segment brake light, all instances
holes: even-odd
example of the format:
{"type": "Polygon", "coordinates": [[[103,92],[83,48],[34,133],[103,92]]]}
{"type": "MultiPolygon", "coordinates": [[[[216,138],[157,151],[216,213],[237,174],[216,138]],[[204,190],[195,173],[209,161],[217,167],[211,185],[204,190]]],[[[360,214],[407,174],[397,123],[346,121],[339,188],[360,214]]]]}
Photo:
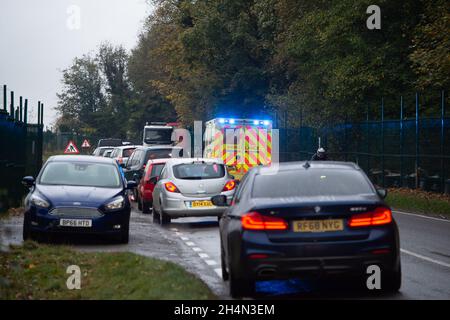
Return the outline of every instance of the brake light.
{"type": "Polygon", "coordinates": [[[350,227],[357,227],[374,226],[388,224],[392,222],[392,213],[390,209],[385,207],[378,207],[372,212],[365,213],[354,215],[351,218],[348,223],[350,227]]]}
{"type": "Polygon", "coordinates": [[[289,227],[287,223],[284,219],[276,217],[264,216],[257,212],[250,212],[242,215],[241,221],[243,229],[250,230],[285,230],[289,227]]]}
{"type": "Polygon", "coordinates": [[[179,193],[179,191],[177,187],[171,182],[167,182],[166,184],[165,182],[165,187],[167,191],[175,193],[179,193]]]}
{"type": "Polygon", "coordinates": [[[222,191],[229,191],[233,190],[236,186],[236,182],[233,180],[231,180],[227,182],[224,187],[222,191]]]}

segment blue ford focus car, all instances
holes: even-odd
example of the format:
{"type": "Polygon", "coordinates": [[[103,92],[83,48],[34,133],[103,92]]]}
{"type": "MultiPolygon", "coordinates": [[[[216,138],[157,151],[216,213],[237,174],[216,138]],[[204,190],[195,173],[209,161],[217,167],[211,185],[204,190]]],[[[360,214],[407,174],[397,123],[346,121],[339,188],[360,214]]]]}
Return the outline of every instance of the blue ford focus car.
{"type": "Polygon", "coordinates": [[[25,210],[23,229],[23,236],[24,240],[32,238],[41,233],[99,234],[113,236],[122,243],[128,243],[129,234],[130,204],[126,193],[127,189],[136,187],[135,181],[126,182],[120,172],[118,166],[114,159],[88,156],[80,156],[69,155],[50,157],[41,170],[36,180],[32,177],[24,177],[22,183],[31,189],[25,200],[25,210]]]}

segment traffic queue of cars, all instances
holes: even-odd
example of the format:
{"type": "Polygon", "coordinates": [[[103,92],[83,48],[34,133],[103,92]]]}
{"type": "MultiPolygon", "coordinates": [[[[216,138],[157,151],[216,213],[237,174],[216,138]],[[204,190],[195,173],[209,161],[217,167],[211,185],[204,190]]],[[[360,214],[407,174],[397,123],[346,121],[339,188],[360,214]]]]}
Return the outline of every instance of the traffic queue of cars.
{"type": "Polygon", "coordinates": [[[219,216],[220,248],[223,280],[229,281],[230,295],[234,297],[252,296],[256,281],[307,276],[344,276],[365,283],[366,268],[376,264],[381,270],[383,291],[398,291],[401,285],[401,272],[399,236],[398,229],[390,208],[384,202],[386,191],[375,187],[361,169],[354,163],[323,161],[282,163],[277,166],[259,166],[249,170],[238,185],[221,160],[204,158],[182,158],[182,148],[171,146],[118,146],[111,152],[114,158],[86,156],[54,156],[47,161],[36,179],[25,177],[22,182],[31,189],[25,201],[24,239],[32,238],[36,233],[48,232],[65,233],[97,233],[110,234],[124,243],[128,242],[130,209],[130,199],[137,201],[138,208],[145,214],[153,213],[153,222],[166,225],[174,218],[212,216],[219,216]]]}

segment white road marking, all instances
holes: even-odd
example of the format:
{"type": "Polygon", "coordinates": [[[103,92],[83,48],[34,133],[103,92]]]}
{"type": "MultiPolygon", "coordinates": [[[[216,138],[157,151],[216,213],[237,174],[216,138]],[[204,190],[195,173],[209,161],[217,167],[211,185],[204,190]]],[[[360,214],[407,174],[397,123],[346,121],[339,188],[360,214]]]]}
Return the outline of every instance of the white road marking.
{"type": "Polygon", "coordinates": [[[179,230],[176,228],[171,228],[171,230],[176,232],[177,231],[179,230]]]}
{"type": "Polygon", "coordinates": [[[185,241],[186,245],[191,246],[195,246],[195,243],[191,241],[187,241],[186,243],[185,241]]]}
{"type": "Polygon", "coordinates": [[[393,210],[394,213],[398,213],[400,214],[414,216],[426,219],[434,220],[439,221],[450,222],[450,220],[439,218],[431,217],[423,215],[411,213],[401,211],[393,210]]]}
{"type": "Polygon", "coordinates": [[[187,241],[190,239],[187,237],[181,236],[180,238],[182,239],[180,240],[187,241]]]}
{"type": "Polygon", "coordinates": [[[404,249],[400,249],[401,252],[415,257],[423,260],[437,264],[442,266],[449,267],[450,269],[450,264],[437,260],[421,255],[404,249]]]}
{"type": "Polygon", "coordinates": [[[211,266],[213,265],[217,265],[217,263],[213,260],[205,260],[206,263],[211,266]]]}
{"type": "Polygon", "coordinates": [[[198,253],[199,256],[204,259],[209,258],[209,255],[205,253],[198,253]]]}
{"type": "Polygon", "coordinates": [[[215,271],[215,273],[220,277],[222,277],[222,269],[221,268],[217,268],[213,270],[215,271]]]}
{"type": "Polygon", "coordinates": [[[201,248],[197,247],[193,247],[192,250],[196,252],[200,252],[203,250],[201,248]]]}

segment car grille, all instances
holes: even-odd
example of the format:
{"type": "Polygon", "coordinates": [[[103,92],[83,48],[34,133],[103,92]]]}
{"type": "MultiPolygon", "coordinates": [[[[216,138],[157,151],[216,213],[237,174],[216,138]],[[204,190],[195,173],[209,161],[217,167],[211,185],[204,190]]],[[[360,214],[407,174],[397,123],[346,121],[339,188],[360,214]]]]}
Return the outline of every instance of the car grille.
{"type": "Polygon", "coordinates": [[[50,213],[52,215],[62,217],[99,217],[103,215],[103,213],[96,208],[72,207],[59,207],[51,210],[50,213]]]}

